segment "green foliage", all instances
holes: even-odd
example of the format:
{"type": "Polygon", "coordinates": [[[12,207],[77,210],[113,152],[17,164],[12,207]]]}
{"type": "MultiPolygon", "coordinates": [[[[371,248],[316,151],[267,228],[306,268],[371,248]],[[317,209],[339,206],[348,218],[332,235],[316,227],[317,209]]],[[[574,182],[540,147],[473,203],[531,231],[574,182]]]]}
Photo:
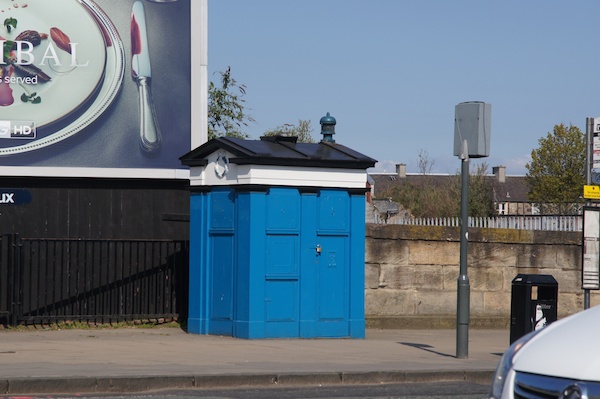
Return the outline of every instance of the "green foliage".
{"type": "MultiPolygon", "coordinates": [[[[447,186],[440,186],[435,183],[435,177],[430,175],[424,175],[417,185],[406,181],[401,185],[393,188],[389,196],[396,202],[402,205],[402,207],[410,212],[413,217],[418,218],[449,217],[457,216],[460,209],[460,205],[459,201],[460,195],[455,191],[457,184],[454,183],[447,186]]],[[[448,178],[455,180],[454,176],[448,178]]]]}
{"type": "Polygon", "coordinates": [[[434,165],[434,161],[430,160],[427,151],[421,149],[418,156],[417,164],[419,169],[420,176],[419,180],[414,183],[405,181],[400,185],[393,188],[392,192],[389,196],[394,201],[400,204],[416,218],[445,217],[453,217],[460,208],[460,204],[456,199],[461,197],[455,191],[457,186],[454,177],[449,177],[453,183],[449,185],[440,185],[436,180],[436,176],[431,174],[434,165]]]}
{"type": "Polygon", "coordinates": [[[531,201],[542,205],[542,213],[575,214],[583,201],[582,196],[583,186],[585,182],[586,156],[586,137],[577,126],[560,124],[555,126],[553,132],[539,139],[539,147],[531,152],[531,162],[526,165],[528,171],[527,178],[530,188],[529,197],[531,201]]]}
{"type": "Polygon", "coordinates": [[[316,143],[315,139],[311,136],[313,129],[309,120],[299,120],[297,125],[288,124],[280,125],[273,129],[269,130],[264,133],[264,136],[293,136],[298,137],[298,142],[309,143],[316,143]]]}
{"type": "MultiPolygon", "coordinates": [[[[209,82],[208,93],[208,139],[225,136],[241,138],[246,139],[250,137],[247,133],[244,133],[242,129],[255,121],[247,112],[245,105],[246,86],[238,83],[231,75],[231,68],[229,67],[224,71],[219,73],[221,78],[219,87],[213,82],[209,82]]],[[[282,125],[268,131],[263,135],[268,136],[282,135],[285,136],[297,136],[299,142],[314,143],[315,141],[311,135],[313,129],[309,120],[299,120],[297,125],[287,124],[282,125]]]]}
{"type": "Polygon", "coordinates": [[[487,163],[483,162],[476,166],[475,172],[470,172],[469,180],[468,215],[474,217],[486,217],[493,216],[495,213],[494,205],[492,197],[492,187],[490,181],[486,179],[486,176],[488,169],[487,163]]]}
{"type": "Polygon", "coordinates": [[[246,93],[246,87],[237,83],[237,82],[231,75],[231,70],[229,66],[226,71],[220,72],[221,78],[221,86],[217,87],[213,82],[209,82],[208,95],[208,140],[212,139],[216,137],[227,136],[242,138],[250,137],[240,129],[244,126],[248,126],[249,122],[254,122],[254,119],[246,113],[245,102],[244,97],[246,93]]]}

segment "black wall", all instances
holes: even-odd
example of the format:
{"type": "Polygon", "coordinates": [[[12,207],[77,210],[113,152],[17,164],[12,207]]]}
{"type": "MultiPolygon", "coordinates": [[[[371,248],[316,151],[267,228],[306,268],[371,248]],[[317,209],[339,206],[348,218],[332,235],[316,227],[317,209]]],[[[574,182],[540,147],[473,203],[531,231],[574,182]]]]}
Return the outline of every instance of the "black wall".
{"type": "Polygon", "coordinates": [[[189,240],[189,201],[188,180],[116,179],[68,178],[19,178],[0,178],[0,189],[25,189],[31,193],[32,199],[29,204],[22,205],[0,204],[0,233],[17,233],[22,237],[45,238],[135,239],[166,239],[189,240]]]}

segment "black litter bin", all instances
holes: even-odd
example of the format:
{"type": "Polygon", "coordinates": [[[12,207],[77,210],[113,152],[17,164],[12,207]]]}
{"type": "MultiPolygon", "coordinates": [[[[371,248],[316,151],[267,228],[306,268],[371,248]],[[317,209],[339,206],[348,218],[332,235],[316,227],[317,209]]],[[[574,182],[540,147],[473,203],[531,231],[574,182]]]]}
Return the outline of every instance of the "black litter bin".
{"type": "Polygon", "coordinates": [[[539,275],[519,274],[512,280],[510,342],[511,344],[518,339],[528,333],[543,327],[557,320],[558,282],[550,275],[539,275]]]}

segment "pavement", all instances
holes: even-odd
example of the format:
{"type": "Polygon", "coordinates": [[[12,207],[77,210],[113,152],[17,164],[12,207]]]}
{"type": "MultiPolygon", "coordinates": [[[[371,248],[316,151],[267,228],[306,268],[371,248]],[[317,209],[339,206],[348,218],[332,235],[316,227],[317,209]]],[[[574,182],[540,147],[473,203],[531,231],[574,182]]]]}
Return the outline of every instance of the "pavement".
{"type": "Polygon", "coordinates": [[[178,328],[166,328],[137,328],[0,331],[0,395],[50,394],[139,393],[165,389],[219,388],[223,387],[352,384],[368,384],[412,382],[465,381],[489,385],[501,355],[509,346],[509,330],[469,330],[468,358],[459,360],[456,356],[456,330],[408,330],[367,329],[366,339],[271,339],[249,340],[219,336],[189,334],[178,328]]]}

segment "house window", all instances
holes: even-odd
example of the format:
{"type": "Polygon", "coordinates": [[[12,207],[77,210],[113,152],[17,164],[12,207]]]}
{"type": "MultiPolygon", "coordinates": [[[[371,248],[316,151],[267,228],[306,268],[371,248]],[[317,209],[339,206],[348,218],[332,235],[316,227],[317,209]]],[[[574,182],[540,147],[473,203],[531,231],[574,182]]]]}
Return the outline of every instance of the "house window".
{"type": "Polygon", "coordinates": [[[507,208],[506,203],[499,203],[498,206],[498,214],[501,215],[505,215],[507,214],[506,209],[507,208]]]}

